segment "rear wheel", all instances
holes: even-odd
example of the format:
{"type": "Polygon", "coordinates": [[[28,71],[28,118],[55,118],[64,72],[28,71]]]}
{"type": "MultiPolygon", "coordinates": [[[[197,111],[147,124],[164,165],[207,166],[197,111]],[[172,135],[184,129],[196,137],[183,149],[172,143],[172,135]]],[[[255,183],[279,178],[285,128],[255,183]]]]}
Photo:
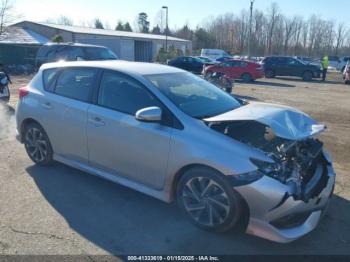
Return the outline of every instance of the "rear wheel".
{"type": "Polygon", "coordinates": [[[274,78],[275,76],[275,74],[273,70],[266,70],[265,73],[266,78],[274,78]]]}
{"type": "Polygon", "coordinates": [[[304,81],[311,81],[313,77],[313,76],[312,72],[308,71],[307,71],[305,72],[304,72],[302,77],[304,81]]]}
{"type": "Polygon", "coordinates": [[[31,123],[25,127],[24,136],[24,143],[26,151],[31,160],[35,163],[43,166],[50,165],[53,161],[53,151],[48,136],[44,130],[39,124],[35,123],[31,123]]]}
{"type": "Polygon", "coordinates": [[[224,176],[218,172],[212,169],[204,167],[198,167],[188,170],[182,177],[178,185],[177,194],[177,200],[180,207],[183,211],[190,219],[194,224],[201,228],[209,231],[222,232],[230,230],[237,225],[242,214],[243,202],[241,197],[233,188],[224,176]]]}
{"type": "Polygon", "coordinates": [[[252,80],[252,76],[248,73],[244,73],[241,77],[244,82],[247,83],[251,82],[252,80]]]}

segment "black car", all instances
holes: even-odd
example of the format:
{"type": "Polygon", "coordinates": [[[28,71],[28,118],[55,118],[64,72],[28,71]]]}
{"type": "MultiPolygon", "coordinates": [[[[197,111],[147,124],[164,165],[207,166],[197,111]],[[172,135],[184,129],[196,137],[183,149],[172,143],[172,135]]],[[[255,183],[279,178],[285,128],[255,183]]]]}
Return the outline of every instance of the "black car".
{"type": "Polygon", "coordinates": [[[320,66],[313,65],[295,58],[291,57],[276,56],[266,57],[262,62],[264,69],[266,78],[272,78],[276,76],[290,76],[301,77],[305,81],[310,81],[314,78],[321,78],[321,70],[320,66]]]}
{"type": "Polygon", "coordinates": [[[181,56],[183,57],[178,57],[169,61],[168,64],[168,65],[186,70],[196,74],[201,74],[203,70],[203,67],[207,64],[198,58],[189,56],[181,56]]]}
{"type": "Polygon", "coordinates": [[[37,54],[36,61],[36,67],[39,68],[43,64],[52,62],[63,61],[72,61],[83,60],[87,61],[108,60],[117,60],[118,58],[110,49],[102,46],[89,45],[74,43],[51,43],[43,46],[39,49],[37,54]]]}

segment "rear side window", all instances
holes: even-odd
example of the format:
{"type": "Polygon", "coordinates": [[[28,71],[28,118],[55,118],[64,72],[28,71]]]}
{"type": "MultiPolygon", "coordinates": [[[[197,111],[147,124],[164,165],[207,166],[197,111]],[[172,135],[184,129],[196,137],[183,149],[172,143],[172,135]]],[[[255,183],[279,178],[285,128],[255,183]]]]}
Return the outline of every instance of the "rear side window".
{"type": "Polygon", "coordinates": [[[50,92],[51,92],[55,89],[54,88],[55,81],[59,71],[57,68],[52,68],[54,69],[48,69],[43,71],[43,80],[44,90],[50,92]]]}
{"type": "Polygon", "coordinates": [[[77,68],[70,68],[72,69],[67,69],[63,71],[57,79],[57,83],[55,89],[55,93],[62,96],[84,102],[89,102],[91,97],[97,74],[97,69],[77,68]]]}
{"type": "Polygon", "coordinates": [[[98,101],[98,105],[121,112],[126,114],[135,115],[136,112],[141,109],[154,106],[162,107],[159,101],[147,90],[139,83],[135,80],[124,75],[116,72],[106,71],[103,75],[101,82],[98,101]]]}
{"type": "Polygon", "coordinates": [[[116,60],[117,58],[117,57],[111,50],[107,48],[91,47],[87,47],[83,49],[85,50],[86,58],[88,60],[94,61],[92,60],[116,60]]]}

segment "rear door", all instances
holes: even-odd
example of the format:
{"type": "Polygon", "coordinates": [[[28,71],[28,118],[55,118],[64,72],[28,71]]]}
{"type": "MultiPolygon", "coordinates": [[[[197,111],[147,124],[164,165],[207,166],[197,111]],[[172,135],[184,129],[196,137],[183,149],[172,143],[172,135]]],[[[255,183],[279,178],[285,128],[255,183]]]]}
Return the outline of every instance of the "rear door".
{"type": "Polygon", "coordinates": [[[275,66],[275,74],[281,76],[290,76],[291,74],[289,63],[289,58],[285,57],[277,57],[272,60],[276,63],[275,66]]]}
{"type": "MultiPolygon", "coordinates": [[[[40,105],[45,112],[47,133],[48,133],[56,155],[71,160],[86,163],[88,163],[87,136],[86,132],[87,120],[87,112],[91,102],[93,89],[95,86],[98,73],[98,69],[88,68],[67,68],[57,72],[55,78],[54,83],[46,86],[47,91],[40,105]]],[[[50,83],[50,72],[47,72],[47,77],[44,71],[44,83],[46,77],[50,83]]]]}
{"type": "Polygon", "coordinates": [[[231,77],[235,79],[239,79],[240,78],[242,73],[241,72],[242,70],[240,61],[227,61],[223,63],[224,68],[224,72],[231,77]]]}
{"type": "Polygon", "coordinates": [[[167,168],[172,130],[167,111],[159,101],[141,83],[126,75],[115,71],[105,71],[102,77],[96,105],[91,106],[88,113],[88,126],[87,130],[88,138],[89,156],[90,164],[96,168],[117,176],[121,176],[160,190],[163,186],[167,168]],[[153,106],[157,106],[163,109],[164,123],[149,123],[141,122],[135,119],[135,114],[138,110],[153,106]]]}

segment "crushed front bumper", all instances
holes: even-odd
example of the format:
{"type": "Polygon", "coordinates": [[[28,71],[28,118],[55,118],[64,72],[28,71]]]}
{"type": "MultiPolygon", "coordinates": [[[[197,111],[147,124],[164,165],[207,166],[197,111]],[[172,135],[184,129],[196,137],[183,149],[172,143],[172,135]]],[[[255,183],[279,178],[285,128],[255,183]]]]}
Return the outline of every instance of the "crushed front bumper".
{"type": "Polygon", "coordinates": [[[235,188],[240,193],[247,203],[249,208],[250,216],[249,223],[247,229],[247,233],[280,243],[289,243],[307,234],[316,228],[327,208],[329,200],[332,195],[334,188],[336,176],[328,153],[324,152],[324,157],[327,161],[326,172],[324,172],[324,179],[320,191],[317,195],[307,200],[295,200],[292,195],[289,187],[271,178],[266,176],[252,184],[235,188]]]}

